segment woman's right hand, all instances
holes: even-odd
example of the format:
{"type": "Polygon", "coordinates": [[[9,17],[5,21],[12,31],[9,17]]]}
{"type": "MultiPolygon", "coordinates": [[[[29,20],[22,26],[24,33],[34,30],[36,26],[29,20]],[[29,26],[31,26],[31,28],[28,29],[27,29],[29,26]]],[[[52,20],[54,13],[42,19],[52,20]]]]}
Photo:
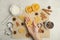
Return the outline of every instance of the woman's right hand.
{"type": "Polygon", "coordinates": [[[41,40],[40,36],[39,38],[38,35],[38,29],[39,29],[35,23],[34,20],[31,25],[33,26],[27,25],[30,20],[29,17],[26,17],[25,19],[25,23],[28,30],[28,31],[34,39],[35,40],[41,40]]]}

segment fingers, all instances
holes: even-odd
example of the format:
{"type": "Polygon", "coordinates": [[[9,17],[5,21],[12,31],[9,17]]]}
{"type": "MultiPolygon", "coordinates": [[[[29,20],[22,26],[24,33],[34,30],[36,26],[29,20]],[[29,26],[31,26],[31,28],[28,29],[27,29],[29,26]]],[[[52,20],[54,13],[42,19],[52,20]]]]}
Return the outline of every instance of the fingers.
{"type": "Polygon", "coordinates": [[[28,28],[28,25],[27,25],[30,20],[29,17],[25,17],[25,23],[28,28]]]}
{"type": "Polygon", "coordinates": [[[28,25],[27,26],[29,19],[28,17],[25,17],[25,23],[28,30],[29,30],[28,25]]]}
{"type": "Polygon", "coordinates": [[[30,21],[29,17],[25,17],[25,21],[27,29],[28,29],[29,33],[33,33],[33,30],[31,26],[29,25],[28,24],[29,20],[30,21]]]}
{"type": "Polygon", "coordinates": [[[30,20],[29,17],[25,17],[25,21],[26,23],[30,20]]]}
{"type": "Polygon", "coordinates": [[[33,27],[35,32],[37,33],[39,28],[37,26],[33,20],[33,27]]]}

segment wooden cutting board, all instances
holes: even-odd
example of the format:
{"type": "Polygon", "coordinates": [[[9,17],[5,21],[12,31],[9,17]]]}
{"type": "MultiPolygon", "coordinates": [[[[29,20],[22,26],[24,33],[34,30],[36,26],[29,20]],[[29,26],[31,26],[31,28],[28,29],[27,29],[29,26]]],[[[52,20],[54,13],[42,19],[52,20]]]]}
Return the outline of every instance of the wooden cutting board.
{"type": "MultiPolygon", "coordinates": [[[[12,34],[12,38],[30,38],[32,37],[28,37],[26,36],[28,32],[27,31],[26,27],[23,21],[16,17],[12,17],[17,19],[14,21],[13,22],[13,29],[12,34]],[[22,26],[22,24],[23,24],[23,25],[22,26]]],[[[42,28],[44,31],[44,33],[39,33],[38,37],[43,38],[49,38],[50,36],[50,30],[46,29],[43,27],[42,28]]],[[[28,36],[29,36],[29,35],[28,34],[28,36]]]]}

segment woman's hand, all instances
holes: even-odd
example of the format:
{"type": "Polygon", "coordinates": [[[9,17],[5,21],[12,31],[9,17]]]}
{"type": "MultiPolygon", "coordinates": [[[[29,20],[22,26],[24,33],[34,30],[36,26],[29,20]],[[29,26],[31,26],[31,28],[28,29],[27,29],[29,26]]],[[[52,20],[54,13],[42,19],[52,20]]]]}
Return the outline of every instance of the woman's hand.
{"type": "Polygon", "coordinates": [[[25,23],[28,30],[31,35],[34,39],[35,40],[41,40],[40,36],[39,38],[38,35],[38,29],[39,29],[33,20],[32,24],[31,22],[29,26],[28,23],[31,21],[28,16],[27,18],[26,16],[25,21],[25,23]]]}

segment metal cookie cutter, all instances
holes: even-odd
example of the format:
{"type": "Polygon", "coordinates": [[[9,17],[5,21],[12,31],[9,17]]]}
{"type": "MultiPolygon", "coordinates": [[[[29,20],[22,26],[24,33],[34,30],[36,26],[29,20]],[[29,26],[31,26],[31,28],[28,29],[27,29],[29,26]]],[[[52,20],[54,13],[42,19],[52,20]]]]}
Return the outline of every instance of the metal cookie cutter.
{"type": "Polygon", "coordinates": [[[5,25],[7,25],[7,28],[5,30],[5,34],[9,35],[8,36],[12,34],[12,30],[13,24],[12,22],[9,22],[5,25]]]}

